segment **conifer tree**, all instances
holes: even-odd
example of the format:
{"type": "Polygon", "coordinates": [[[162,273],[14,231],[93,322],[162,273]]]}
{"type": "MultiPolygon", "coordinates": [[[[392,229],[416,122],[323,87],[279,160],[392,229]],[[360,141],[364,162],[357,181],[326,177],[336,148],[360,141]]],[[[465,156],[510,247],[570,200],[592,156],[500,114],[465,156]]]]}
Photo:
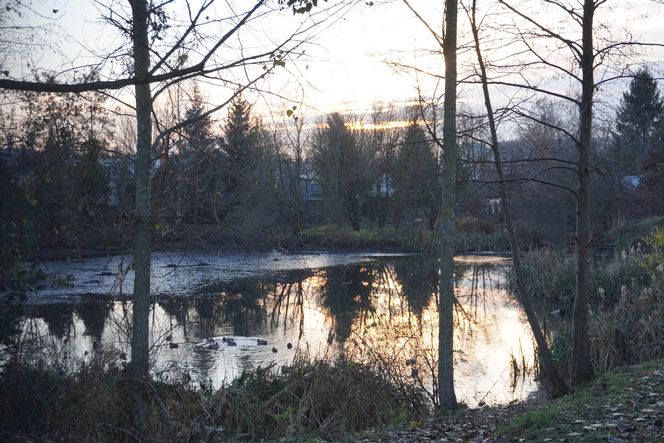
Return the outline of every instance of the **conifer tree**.
{"type": "Polygon", "coordinates": [[[228,113],[223,125],[224,137],[221,146],[227,157],[227,168],[225,182],[226,203],[229,209],[237,207],[245,198],[255,180],[252,175],[254,171],[253,164],[256,159],[257,147],[259,140],[257,127],[252,120],[251,111],[251,105],[239,94],[230,102],[228,113]]]}
{"type": "Polygon", "coordinates": [[[640,175],[644,161],[653,144],[658,123],[664,116],[664,103],[658,91],[656,81],[647,69],[640,69],[629,84],[629,89],[623,93],[617,115],[612,149],[610,156],[613,164],[616,169],[625,175],[640,175]]]}

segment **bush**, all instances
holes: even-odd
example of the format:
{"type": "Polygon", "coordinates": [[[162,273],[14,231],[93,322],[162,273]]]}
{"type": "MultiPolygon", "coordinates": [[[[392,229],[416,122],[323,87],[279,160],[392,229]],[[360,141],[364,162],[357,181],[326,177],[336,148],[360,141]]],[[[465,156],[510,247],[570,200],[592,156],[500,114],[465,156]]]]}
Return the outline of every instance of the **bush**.
{"type": "Polygon", "coordinates": [[[664,217],[660,216],[640,219],[634,222],[626,223],[616,227],[607,232],[601,240],[602,244],[612,244],[619,248],[627,248],[635,246],[646,236],[659,226],[660,228],[664,227],[664,217]]]}
{"type": "Polygon", "coordinates": [[[652,272],[657,272],[661,273],[664,272],[664,231],[662,228],[656,227],[646,239],[646,246],[648,249],[648,254],[646,258],[646,267],[652,272]]]}
{"type": "Polygon", "coordinates": [[[455,226],[456,230],[455,241],[455,250],[461,252],[492,251],[504,251],[509,250],[509,241],[503,228],[497,229],[492,224],[470,216],[465,216],[456,220],[455,226]]]}
{"type": "MultiPolygon", "coordinates": [[[[651,235],[645,239],[645,248],[631,247],[608,260],[593,260],[590,276],[590,290],[591,302],[597,313],[591,320],[590,330],[593,361],[596,369],[605,371],[617,366],[635,363],[664,356],[664,233],[656,228],[651,235]]],[[[575,261],[572,256],[559,251],[537,250],[528,254],[523,261],[525,278],[533,295],[554,300],[560,303],[571,303],[575,295],[575,261]]],[[[571,350],[571,331],[567,324],[559,324],[552,332],[552,350],[555,361],[562,373],[566,372],[571,350]]],[[[508,281],[513,288],[512,274],[508,273],[508,281]]]]}
{"type": "Polygon", "coordinates": [[[331,436],[346,432],[353,432],[398,421],[420,419],[429,412],[429,404],[423,393],[415,390],[403,390],[388,381],[387,377],[366,365],[342,359],[336,362],[298,358],[285,374],[278,374],[273,367],[261,368],[244,373],[237,379],[213,395],[210,402],[212,415],[219,418],[220,422],[235,433],[249,435],[253,438],[283,436],[304,433],[315,433],[325,436],[331,436]]]}
{"type": "MultiPolygon", "coordinates": [[[[538,249],[528,253],[522,261],[525,280],[528,286],[530,294],[536,297],[565,301],[569,301],[574,298],[575,288],[575,262],[572,256],[561,251],[549,249],[538,249]]],[[[507,281],[511,288],[516,288],[512,272],[507,272],[507,281]]]]}
{"type": "MultiPolygon", "coordinates": [[[[427,253],[436,252],[439,245],[439,234],[437,230],[430,230],[423,226],[410,226],[398,228],[387,227],[383,228],[364,228],[357,231],[330,225],[323,225],[303,230],[298,235],[286,234],[281,234],[274,237],[273,242],[286,247],[309,248],[348,249],[354,250],[361,249],[396,250],[410,252],[427,253]]],[[[464,217],[456,223],[455,244],[455,251],[460,252],[485,251],[504,251],[509,250],[509,244],[505,231],[501,229],[494,229],[492,225],[486,223],[470,217],[464,217]]]]}

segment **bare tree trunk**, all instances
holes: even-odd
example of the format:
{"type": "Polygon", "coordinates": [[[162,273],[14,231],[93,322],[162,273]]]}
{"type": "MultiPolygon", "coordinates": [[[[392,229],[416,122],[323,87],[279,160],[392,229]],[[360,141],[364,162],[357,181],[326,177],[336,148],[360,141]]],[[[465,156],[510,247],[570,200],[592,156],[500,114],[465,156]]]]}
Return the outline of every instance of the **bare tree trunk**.
{"type": "Polygon", "coordinates": [[[443,135],[442,172],[441,183],[442,187],[440,229],[440,253],[439,341],[438,345],[439,361],[438,369],[439,407],[443,410],[452,410],[458,407],[454,389],[453,358],[453,343],[454,331],[453,316],[454,292],[454,259],[456,160],[457,156],[456,137],[456,112],[457,74],[456,57],[457,35],[457,0],[445,0],[445,32],[443,52],[445,61],[445,86],[443,135]]]}
{"type": "MultiPolygon", "coordinates": [[[[300,135],[298,132],[298,144],[296,153],[295,168],[292,179],[294,186],[294,213],[293,230],[294,234],[298,235],[302,229],[302,208],[303,196],[301,180],[302,170],[302,159],[300,141],[300,135]]],[[[301,129],[299,129],[300,133],[301,129]]]]}
{"type": "Polygon", "coordinates": [[[503,214],[508,234],[519,301],[525,313],[535,339],[540,362],[545,375],[549,383],[552,396],[556,397],[565,394],[567,389],[555,366],[550,349],[538,321],[527,290],[520,260],[519,247],[512,219],[511,206],[503,172],[496,126],[488,84],[486,68],[481,52],[479,34],[476,18],[476,0],[473,0],[470,19],[476,54],[480,71],[484,101],[489,125],[491,140],[491,147],[494,156],[496,173],[499,180],[499,189],[503,214]]]}
{"type": "Polygon", "coordinates": [[[578,156],[578,167],[577,207],[576,256],[577,264],[576,293],[573,312],[572,375],[572,383],[578,383],[590,379],[592,375],[592,367],[590,355],[590,343],[588,330],[589,316],[589,207],[588,203],[589,161],[592,133],[594,79],[593,28],[593,23],[595,8],[595,0],[584,0],[582,52],[582,94],[580,106],[580,136],[577,144],[578,156]]]}
{"type": "Polygon", "coordinates": [[[139,82],[135,85],[136,103],[137,127],[135,206],[136,212],[134,262],[135,273],[133,303],[132,349],[131,356],[131,375],[134,399],[134,425],[139,437],[144,436],[147,428],[147,414],[144,396],[144,389],[149,367],[149,305],[151,254],[150,233],[151,205],[151,188],[150,177],[152,130],[151,122],[152,102],[150,86],[147,82],[149,65],[148,8],[145,0],[130,0],[133,20],[133,51],[135,75],[139,82]]]}

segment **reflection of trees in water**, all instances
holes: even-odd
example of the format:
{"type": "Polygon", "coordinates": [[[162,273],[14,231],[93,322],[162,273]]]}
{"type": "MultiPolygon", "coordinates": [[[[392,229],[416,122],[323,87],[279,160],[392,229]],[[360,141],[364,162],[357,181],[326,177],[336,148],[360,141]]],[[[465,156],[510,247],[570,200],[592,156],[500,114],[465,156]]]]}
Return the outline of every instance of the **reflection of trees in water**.
{"type": "Polygon", "coordinates": [[[303,331],[304,313],[304,281],[311,275],[311,271],[293,271],[287,274],[267,280],[249,279],[232,282],[216,282],[197,289],[191,298],[167,298],[160,300],[159,304],[168,316],[171,329],[181,327],[185,336],[192,332],[200,338],[204,338],[219,335],[219,330],[231,326],[232,332],[223,333],[241,336],[261,335],[278,327],[287,328],[297,324],[303,331]]]}
{"type": "Polygon", "coordinates": [[[496,265],[482,264],[457,264],[456,279],[457,278],[455,311],[457,323],[457,334],[463,341],[465,338],[465,346],[473,345],[472,339],[480,332],[486,332],[491,326],[493,321],[492,317],[495,291],[499,288],[493,277],[496,265]]]}
{"type": "Polygon", "coordinates": [[[75,310],[76,312],[83,322],[86,335],[90,335],[95,341],[100,342],[103,334],[105,324],[113,304],[112,301],[106,300],[104,301],[90,302],[82,303],[76,306],[75,310]]]}
{"type": "Polygon", "coordinates": [[[325,279],[319,289],[320,299],[322,305],[333,318],[335,335],[340,342],[344,342],[350,336],[354,320],[358,317],[363,318],[363,314],[374,310],[371,296],[376,276],[375,267],[367,265],[352,265],[329,268],[324,273],[325,279]]]}
{"type": "Polygon", "coordinates": [[[167,297],[159,300],[158,303],[167,315],[173,318],[177,324],[186,324],[189,318],[188,311],[190,300],[182,297],[167,297]]]}
{"type": "Polygon", "coordinates": [[[407,301],[410,311],[417,317],[419,327],[421,325],[423,312],[430,307],[432,296],[438,291],[438,267],[436,261],[430,257],[422,256],[418,256],[402,260],[397,260],[394,266],[394,279],[398,282],[401,287],[401,294],[407,301]]]}
{"type": "Polygon", "coordinates": [[[266,308],[266,298],[269,291],[273,284],[267,283],[261,283],[254,280],[248,280],[239,282],[229,287],[226,292],[220,295],[218,307],[221,315],[220,318],[224,323],[229,323],[232,325],[234,334],[246,336],[260,333],[265,330],[266,308]]]}
{"type": "Polygon", "coordinates": [[[88,301],[81,303],[62,303],[30,305],[26,308],[25,316],[21,323],[21,350],[23,358],[36,361],[43,358],[59,365],[66,365],[77,362],[75,357],[82,355],[83,350],[95,349],[97,344],[101,343],[102,337],[107,320],[110,316],[113,303],[109,300],[102,301],[88,301]]]}
{"type": "MultiPolygon", "coordinates": [[[[372,295],[366,299],[371,303],[363,308],[367,310],[375,310],[380,306],[377,324],[365,325],[355,322],[352,326],[356,340],[350,340],[346,347],[347,353],[361,359],[373,358],[390,364],[413,382],[426,389],[433,402],[437,401],[438,331],[438,265],[436,260],[430,257],[418,256],[392,260],[386,265],[375,265],[373,274],[375,278],[372,295]]],[[[454,352],[455,360],[465,359],[465,352],[469,352],[475,338],[491,324],[487,322],[493,312],[492,305],[496,283],[492,277],[496,265],[482,265],[469,264],[455,266],[455,295],[453,320],[456,340],[454,352]]],[[[349,310],[358,308],[350,305],[349,310]]]]}
{"type": "MultiPolygon", "coordinates": [[[[262,279],[247,279],[230,283],[220,282],[201,287],[192,298],[165,297],[156,302],[153,313],[156,327],[161,328],[157,335],[162,341],[170,334],[178,342],[183,339],[194,343],[207,337],[223,335],[256,336],[279,332],[291,342],[303,337],[305,321],[330,323],[341,349],[350,357],[356,350],[362,359],[371,354],[383,364],[399,366],[405,381],[418,383],[429,390],[435,399],[438,331],[437,327],[438,267],[435,259],[423,255],[379,260],[370,264],[342,266],[312,271],[293,271],[262,279]]],[[[82,330],[80,320],[95,341],[112,336],[114,345],[126,353],[131,323],[131,301],[102,301],[77,305],[28,306],[28,317],[34,319],[31,326],[26,320],[23,330],[39,330],[59,339],[59,347],[64,348],[63,338],[82,330]],[[103,334],[105,323],[111,333],[103,334]]],[[[455,317],[455,361],[462,361],[465,353],[470,354],[484,330],[494,325],[494,296],[502,303],[502,297],[494,295],[499,283],[495,264],[457,264],[455,275],[456,290],[455,317]]],[[[195,346],[192,356],[186,359],[204,375],[217,364],[219,355],[195,346]]],[[[317,336],[316,328],[307,327],[313,335],[304,338],[314,344],[318,338],[324,347],[325,336],[317,336]]],[[[84,345],[90,346],[86,336],[84,345]]],[[[278,336],[269,338],[279,342],[278,336]]]]}
{"type": "Polygon", "coordinates": [[[71,333],[74,329],[73,319],[74,305],[69,303],[57,303],[59,304],[39,305],[35,305],[32,310],[30,317],[35,317],[42,318],[46,324],[50,335],[62,340],[71,333]]]}
{"type": "Polygon", "coordinates": [[[457,299],[465,299],[467,305],[473,310],[476,315],[481,312],[485,316],[487,312],[487,301],[493,302],[493,295],[498,286],[496,281],[494,281],[493,274],[497,265],[477,264],[470,265],[457,265],[458,273],[461,280],[458,286],[460,290],[457,295],[457,299]],[[462,284],[467,280],[470,284],[462,284]]]}
{"type": "Polygon", "coordinates": [[[27,316],[21,320],[19,327],[21,332],[19,342],[19,349],[21,353],[21,357],[27,361],[34,357],[45,345],[52,337],[45,336],[41,328],[37,317],[31,316],[29,312],[27,316]]]}
{"type": "Polygon", "coordinates": [[[173,336],[173,331],[181,327],[184,340],[187,340],[189,336],[190,325],[189,308],[189,299],[178,297],[168,297],[159,301],[159,304],[168,317],[169,327],[168,335],[173,336]]]}
{"type": "Polygon", "coordinates": [[[373,309],[371,296],[379,272],[373,266],[342,266],[315,272],[308,270],[292,271],[267,280],[247,279],[230,283],[216,282],[197,289],[191,299],[163,299],[159,303],[169,317],[173,318],[186,331],[195,331],[200,338],[216,335],[219,328],[232,327],[232,334],[242,336],[262,335],[268,332],[274,332],[276,328],[283,328],[284,333],[297,327],[300,338],[304,332],[305,312],[305,303],[309,289],[317,291],[321,303],[332,317],[339,340],[344,340],[349,336],[352,324],[361,313],[373,309]]]}
{"type": "Polygon", "coordinates": [[[302,338],[304,331],[304,303],[305,295],[304,282],[310,273],[302,271],[292,271],[288,275],[286,282],[276,285],[272,296],[273,304],[269,315],[270,319],[270,330],[275,329],[280,323],[283,327],[284,334],[292,326],[297,326],[299,332],[298,339],[302,338]]]}
{"type": "Polygon", "coordinates": [[[251,279],[246,279],[234,282],[214,282],[198,288],[193,292],[191,298],[176,300],[172,299],[162,300],[160,304],[168,315],[175,318],[178,324],[183,328],[185,335],[191,331],[196,331],[199,338],[204,338],[214,336],[218,328],[226,324],[231,326],[235,335],[250,335],[264,330],[266,315],[266,299],[271,284],[251,279]]]}
{"type": "MultiPolygon", "coordinates": [[[[384,264],[376,266],[378,279],[373,297],[378,309],[377,321],[370,324],[368,328],[358,328],[356,332],[361,340],[359,350],[356,344],[351,344],[352,352],[364,352],[361,348],[366,347],[379,356],[382,361],[388,362],[410,383],[414,382],[431,393],[431,380],[435,380],[437,353],[436,341],[437,335],[436,321],[437,305],[432,303],[437,298],[438,282],[438,269],[437,262],[434,258],[423,256],[413,256],[393,259],[384,264]]],[[[432,394],[432,400],[436,400],[432,394]]]]}
{"type": "Polygon", "coordinates": [[[216,310],[218,303],[217,298],[209,297],[203,297],[192,300],[192,307],[195,313],[195,317],[198,319],[197,326],[198,336],[202,338],[215,335],[215,327],[218,322],[217,321],[221,314],[216,310]]]}

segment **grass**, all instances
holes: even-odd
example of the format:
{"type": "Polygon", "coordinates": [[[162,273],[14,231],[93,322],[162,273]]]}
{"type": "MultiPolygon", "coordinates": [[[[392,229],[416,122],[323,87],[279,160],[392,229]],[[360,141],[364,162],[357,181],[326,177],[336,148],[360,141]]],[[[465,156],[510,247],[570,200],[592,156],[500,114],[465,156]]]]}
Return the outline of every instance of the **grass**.
{"type": "Polygon", "coordinates": [[[366,428],[417,419],[429,413],[428,399],[414,390],[406,390],[398,388],[368,366],[344,360],[333,362],[322,360],[298,360],[290,367],[287,376],[279,376],[269,367],[245,373],[227,387],[214,394],[211,399],[211,415],[220,417],[224,426],[236,433],[249,435],[253,438],[260,438],[311,433],[329,437],[344,432],[355,432],[366,428]]]}
{"type": "MultiPolygon", "coordinates": [[[[590,300],[593,313],[590,322],[590,333],[593,363],[596,370],[605,371],[616,367],[664,357],[664,232],[656,227],[652,232],[640,238],[640,247],[631,247],[609,259],[593,260],[590,275],[590,300]]],[[[531,295],[552,301],[554,306],[569,308],[575,295],[575,262],[572,256],[563,252],[544,249],[529,252],[524,259],[524,273],[531,295]]],[[[571,329],[565,321],[552,321],[550,339],[554,359],[563,375],[567,372],[571,348],[571,329]]],[[[513,276],[509,272],[507,279],[511,286],[513,276]]]]}
{"type": "MultiPolygon", "coordinates": [[[[306,435],[328,438],[373,427],[419,420],[430,413],[430,403],[425,393],[417,389],[393,383],[393,376],[368,365],[345,360],[308,359],[300,355],[286,371],[272,366],[245,371],[240,377],[218,389],[214,389],[207,383],[202,383],[184,371],[166,380],[153,379],[147,386],[148,420],[149,438],[161,441],[194,441],[257,440],[306,435]]],[[[11,362],[0,375],[0,441],[20,438],[72,441],[127,441],[131,433],[131,393],[127,372],[116,364],[117,356],[111,352],[100,351],[79,364],[72,373],[62,373],[56,364],[47,365],[43,361],[35,365],[11,362]]]]}
{"type": "MultiPolygon", "coordinates": [[[[590,290],[591,304],[613,305],[626,289],[634,290],[649,287],[652,281],[652,274],[646,265],[647,255],[640,250],[632,250],[623,254],[618,254],[609,260],[600,259],[592,260],[590,274],[590,290]]],[[[575,260],[573,256],[563,251],[548,249],[531,250],[523,259],[524,278],[533,296],[569,304],[575,298],[576,282],[575,260]]],[[[511,272],[506,276],[511,287],[514,287],[513,276],[511,272]]]]}
{"type": "MultiPolygon", "coordinates": [[[[273,241],[287,247],[297,247],[358,250],[363,249],[395,250],[407,252],[422,252],[426,253],[435,251],[438,244],[438,232],[424,227],[405,227],[363,228],[357,231],[332,225],[322,225],[304,230],[297,235],[288,234],[279,236],[273,241]]],[[[497,230],[491,225],[469,217],[458,220],[455,238],[455,249],[459,252],[490,251],[504,251],[508,249],[508,243],[505,233],[501,230],[497,230]]]]}
{"type": "Polygon", "coordinates": [[[610,230],[603,236],[599,243],[602,244],[613,244],[618,249],[623,249],[634,245],[640,241],[644,237],[648,235],[656,226],[664,227],[664,217],[650,217],[621,225],[610,230]]]}
{"type": "Polygon", "coordinates": [[[348,249],[352,250],[365,249],[396,250],[411,252],[419,252],[432,250],[434,243],[435,233],[426,229],[412,228],[363,228],[357,231],[332,225],[323,225],[303,230],[297,235],[281,235],[276,241],[280,244],[290,247],[296,247],[336,249],[348,249]]]}
{"type": "Polygon", "coordinates": [[[635,363],[651,359],[664,357],[664,273],[654,269],[653,274],[652,286],[635,289],[625,288],[617,302],[609,309],[602,310],[592,319],[590,331],[591,344],[594,366],[600,370],[607,370],[618,366],[635,363]]]}
{"type": "Polygon", "coordinates": [[[527,441],[559,441],[562,437],[572,441],[604,441],[623,438],[639,441],[655,441],[657,433],[662,433],[662,411],[660,398],[664,392],[664,362],[657,360],[641,366],[605,373],[596,378],[593,382],[562,398],[544,403],[533,410],[520,415],[497,428],[497,435],[506,439],[523,439],[527,441]]]}
{"type": "MultiPolygon", "coordinates": [[[[504,229],[500,228],[496,229],[494,224],[469,216],[465,216],[457,219],[455,223],[455,250],[461,252],[473,252],[490,251],[494,252],[503,251],[509,251],[509,241],[504,229]]],[[[527,244],[522,240],[521,245],[527,244]]]]}
{"type": "Polygon", "coordinates": [[[119,367],[114,364],[110,355],[99,353],[90,360],[78,367],[74,374],[64,376],[56,365],[49,365],[42,361],[32,365],[12,362],[4,369],[0,379],[0,427],[5,432],[31,435],[38,438],[49,436],[66,440],[71,439],[90,441],[103,441],[115,438],[122,440],[126,438],[122,430],[130,422],[129,409],[129,397],[124,375],[119,367]]]}

